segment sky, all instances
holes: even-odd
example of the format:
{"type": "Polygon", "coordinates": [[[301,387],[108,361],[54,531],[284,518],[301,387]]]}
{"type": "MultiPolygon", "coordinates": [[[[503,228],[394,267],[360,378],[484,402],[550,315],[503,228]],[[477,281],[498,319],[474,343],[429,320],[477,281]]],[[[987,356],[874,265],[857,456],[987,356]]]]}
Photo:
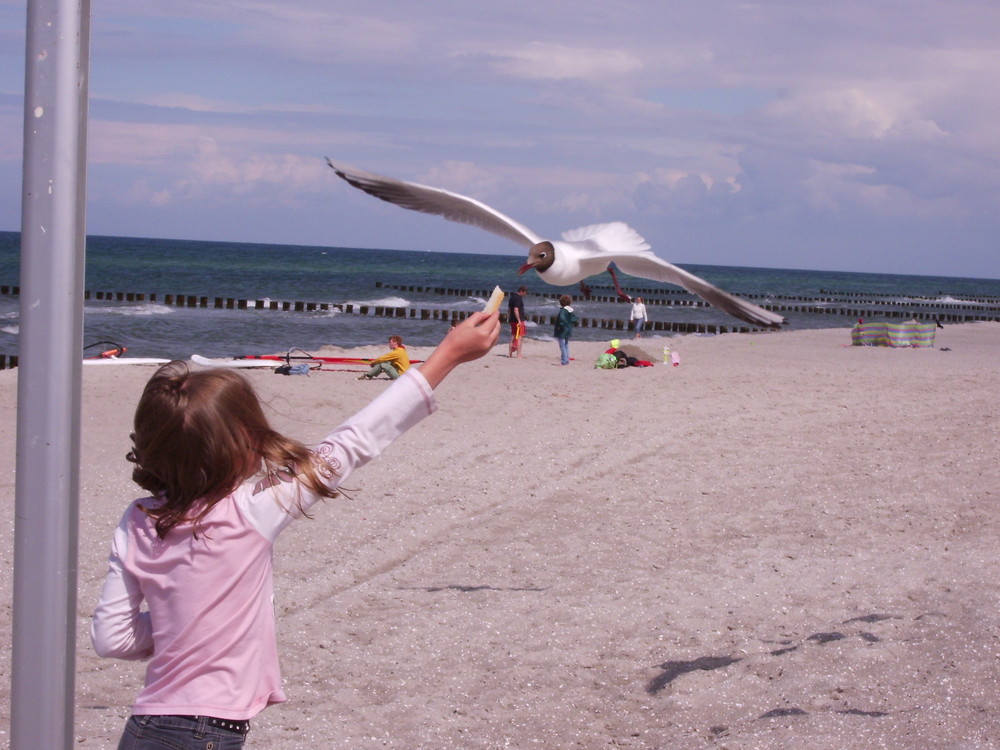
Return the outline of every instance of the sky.
{"type": "MultiPolygon", "coordinates": [[[[473,196],[549,238],[579,226],[617,220],[630,224],[669,262],[1000,278],[1000,4],[993,0],[698,0],[430,0],[246,0],[92,0],[87,230],[89,234],[523,255],[521,248],[486,232],[385,204],[340,182],[324,159],[473,196]]],[[[0,0],[0,231],[20,228],[26,1],[0,0]]]]}

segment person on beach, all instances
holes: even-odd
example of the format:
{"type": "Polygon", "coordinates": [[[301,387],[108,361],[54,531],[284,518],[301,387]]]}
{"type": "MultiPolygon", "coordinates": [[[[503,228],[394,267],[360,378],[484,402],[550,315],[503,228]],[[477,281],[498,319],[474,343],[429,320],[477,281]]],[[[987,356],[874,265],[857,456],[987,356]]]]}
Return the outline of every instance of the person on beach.
{"type": "Polygon", "coordinates": [[[558,340],[560,348],[560,365],[568,365],[570,360],[569,353],[569,341],[574,327],[578,320],[571,305],[573,299],[568,295],[563,294],[558,300],[561,307],[556,320],[554,330],[554,336],[558,340]]]}
{"type": "Polygon", "coordinates": [[[235,750],[244,746],[250,720],[268,705],[286,701],[278,663],[272,577],[272,547],[278,535],[322,499],[337,497],[340,483],[437,408],[434,390],[457,365],[483,357],[496,343],[500,330],[499,315],[476,312],[449,333],[421,366],[409,370],[368,405],[337,427],[314,450],[271,429],[251,384],[237,372],[223,368],[192,371],[180,360],[163,366],[150,378],[138,403],[128,460],[134,464],[133,479],[151,495],[132,502],[113,534],[107,575],[91,626],[92,641],[98,656],[149,661],[144,681],[118,746],[119,750],[190,749],[235,750]]]}
{"type": "Polygon", "coordinates": [[[508,357],[512,358],[516,355],[519,359],[522,355],[521,345],[526,329],[526,322],[523,296],[527,291],[526,286],[521,286],[517,291],[510,293],[508,303],[508,318],[511,334],[508,357]]]}
{"type": "Polygon", "coordinates": [[[388,342],[391,350],[386,354],[372,360],[369,372],[358,377],[358,380],[372,379],[384,372],[390,380],[394,380],[407,371],[411,364],[401,336],[389,336],[388,342]]]}
{"type": "Polygon", "coordinates": [[[640,338],[647,319],[647,313],[645,307],[642,296],[636,298],[631,307],[630,318],[634,326],[635,338],[640,338]]]}

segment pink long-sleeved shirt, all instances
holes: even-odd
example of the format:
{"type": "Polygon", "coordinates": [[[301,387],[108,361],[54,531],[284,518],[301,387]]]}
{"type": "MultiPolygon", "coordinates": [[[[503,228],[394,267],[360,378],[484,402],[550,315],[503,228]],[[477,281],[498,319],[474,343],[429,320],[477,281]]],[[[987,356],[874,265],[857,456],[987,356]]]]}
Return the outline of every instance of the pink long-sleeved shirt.
{"type": "MultiPolygon", "coordinates": [[[[300,514],[297,503],[300,494],[303,511],[320,499],[296,481],[278,477],[244,484],[220,502],[203,518],[197,538],[188,524],[175,527],[161,541],[156,534],[154,521],[137,506],[156,501],[148,497],[130,504],[115,532],[102,595],[92,620],[92,641],[99,656],[127,659],[149,659],[144,686],[133,705],[134,714],[204,715],[235,720],[250,719],[269,704],[285,701],[278,662],[273,608],[272,547],[277,536],[300,514]],[[140,609],[144,600],[149,611],[140,609]]],[[[392,441],[437,408],[432,390],[418,370],[411,369],[365,408],[330,433],[316,450],[336,471],[330,482],[338,486],[357,468],[379,455],[392,441]]]]}

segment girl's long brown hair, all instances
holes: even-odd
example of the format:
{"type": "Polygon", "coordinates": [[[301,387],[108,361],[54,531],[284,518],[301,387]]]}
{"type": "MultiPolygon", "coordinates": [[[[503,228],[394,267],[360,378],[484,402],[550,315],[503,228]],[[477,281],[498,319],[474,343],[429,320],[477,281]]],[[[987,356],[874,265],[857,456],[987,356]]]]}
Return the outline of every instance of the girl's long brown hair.
{"type": "Polygon", "coordinates": [[[156,531],[161,539],[178,523],[193,522],[196,534],[200,520],[220,501],[245,481],[261,472],[289,472],[315,494],[330,498],[339,494],[323,481],[333,470],[302,444],[271,429],[254,390],[246,379],[232,370],[214,369],[191,372],[183,361],[175,361],[161,367],[147,383],[134,416],[133,449],[126,458],[136,464],[132,478],[141,487],[156,496],[160,502],[144,510],[156,520],[156,531]]]}

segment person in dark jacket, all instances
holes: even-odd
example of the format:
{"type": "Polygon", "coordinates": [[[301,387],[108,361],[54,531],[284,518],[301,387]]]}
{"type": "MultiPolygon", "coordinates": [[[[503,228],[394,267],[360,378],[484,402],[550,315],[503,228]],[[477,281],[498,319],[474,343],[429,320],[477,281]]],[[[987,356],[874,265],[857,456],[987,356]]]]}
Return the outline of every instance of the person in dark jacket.
{"type": "Polygon", "coordinates": [[[560,349],[560,365],[568,365],[570,360],[569,353],[569,340],[572,335],[573,328],[578,321],[571,304],[573,299],[568,295],[564,294],[558,299],[561,307],[556,320],[554,334],[559,343],[560,349]]]}

